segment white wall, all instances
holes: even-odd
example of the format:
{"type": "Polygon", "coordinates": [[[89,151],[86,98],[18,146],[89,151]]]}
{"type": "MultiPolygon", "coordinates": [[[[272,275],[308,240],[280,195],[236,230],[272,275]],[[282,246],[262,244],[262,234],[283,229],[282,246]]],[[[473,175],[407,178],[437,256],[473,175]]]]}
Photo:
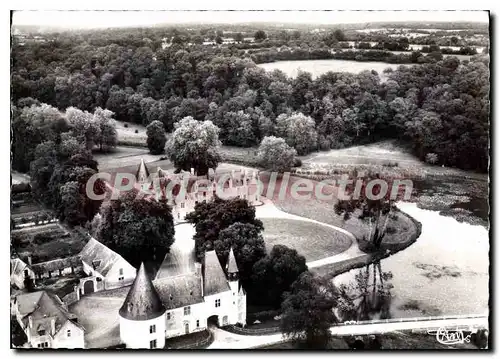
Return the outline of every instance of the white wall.
{"type": "Polygon", "coordinates": [[[69,321],[67,321],[58,332],[53,339],[52,348],[67,348],[71,349],[78,348],[85,348],[84,335],[84,331],[73,323],[69,321]],[[68,338],[68,330],[72,331],[71,334],[68,338]]]}
{"type": "Polygon", "coordinates": [[[164,315],[160,316],[151,320],[139,321],[129,320],[120,316],[120,335],[121,341],[125,344],[127,348],[136,349],[150,349],[150,341],[157,339],[157,348],[160,349],[165,347],[165,324],[164,315]],[[156,325],[156,329],[155,333],[150,333],[150,325],[156,325]]]}
{"type": "Polygon", "coordinates": [[[184,315],[184,307],[166,311],[165,315],[166,331],[166,336],[169,337],[181,336],[186,334],[186,329],[185,325],[188,324],[189,333],[204,330],[207,326],[207,319],[209,315],[206,314],[205,303],[201,302],[190,306],[190,315],[184,315]],[[168,319],[168,313],[170,313],[170,319],[168,319]],[[197,321],[199,321],[199,326],[197,326],[197,321]]]}
{"type": "Polygon", "coordinates": [[[205,312],[207,317],[209,317],[216,314],[219,318],[219,325],[224,326],[223,317],[228,316],[228,320],[227,324],[236,324],[237,313],[237,293],[233,296],[232,291],[227,291],[215,295],[205,296],[204,301],[205,299],[206,308],[205,312]],[[220,307],[215,307],[215,300],[220,298],[220,307]]]}
{"type": "Polygon", "coordinates": [[[108,272],[104,280],[105,284],[105,289],[112,289],[121,287],[129,285],[133,282],[136,276],[136,269],[127,262],[122,259],[117,261],[116,261],[108,272]],[[119,269],[123,269],[123,275],[119,275],[119,269]],[[118,277],[124,277],[124,279],[120,281],[118,277]]]}

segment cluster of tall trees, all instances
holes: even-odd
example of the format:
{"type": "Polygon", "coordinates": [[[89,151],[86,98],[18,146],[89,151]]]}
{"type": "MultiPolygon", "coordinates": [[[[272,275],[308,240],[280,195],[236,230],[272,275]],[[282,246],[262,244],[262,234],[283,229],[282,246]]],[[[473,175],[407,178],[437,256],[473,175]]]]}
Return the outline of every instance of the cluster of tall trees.
{"type": "Polygon", "coordinates": [[[236,198],[226,200],[215,198],[209,202],[202,202],[195,205],[195,210],[187,215],[186,220],[195,225],[196,233],[194,237],[196,254],[199,260],[203,258],[206,251],[215,250],[224,268],[226,263],[230,249],[233,248],[239,271],[240,279],[247,292],[249,302],[264,307],[278,309],[282,303],[284,292],[289,291],[292,284],[307,269],[305,258],[292,249],[282,245],[275,245],[268,254],[262,234],[264,228],[262,222],[255,217],[255,207],[251,206],[247,200],[236,198]]]}
{"type": "MultiPolygon", "coordinates": [[[[489,59],[479,57],[463,64],[453,57],[440,60],[442,54],[430,63],[401,67],[385,75],[390,79],[383,82],[376,72],[365,71],[358,74],[328,72],[313,80],[311,73],[302,72],[295,78],[290,78],[280,71],[267,72],[255,65],[256,56],[233,47],[216,47],[176,43],[163,49],[156,45],[156,40],[146,41],[140,31],[130,33],[130,41],[113,33],[117,40],[102,38],[95,34],[84,36],[91,41],[70,42],[62,35],[52,41],[13,46],[12,92],[14,104],[21,109],[30,103],[29,97],[64,111],[70,106],[92,114],[99,107],[114,112],[116,119],[147,125],[155,121],[161,122],[166,132],[174,131],[176,123],[188,116],[198,121],[210,120],[220,129],[219,137],[222,144],[245,147],[259,145],[265,136],[282,137],[300,155],[314,150],[336,148],[388,138],[402,139],[411,144],[416,154],[423,160],[428,153],[438,154],[438,164],[485,171],[488,163],[489,59]]],[[[411,62],[422,63],[420,53],[410,53],[411,62]]],[[[354,51],[344,51],[345,56],[366,56],[354,51]]],[[[300,51],[327,51],[319,46],[300,51]]],[[[343,36],[335,33],[331,39],[343,36]]]]}

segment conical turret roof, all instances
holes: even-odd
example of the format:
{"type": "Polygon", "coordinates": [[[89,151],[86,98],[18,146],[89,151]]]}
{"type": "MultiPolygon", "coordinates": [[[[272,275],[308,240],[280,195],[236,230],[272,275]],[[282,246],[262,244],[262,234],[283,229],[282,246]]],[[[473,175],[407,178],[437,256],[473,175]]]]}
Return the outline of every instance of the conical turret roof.
{"type": "Polygon", "coordinates": [[[141,162],[136,173],[136,180],[142,182],[146,181],[149,177],[150,174],[148,169],[144,161],[145,160],[141,158],[141,162]]]}
{"type": "Polygon", "coordinates": [[[159,296],[151,280],[147,274],[143,263],[142,263],[135,279],[122,306],[119,311],[121,317],[131,320],[147,320],[156,318],[164,314],[165,309],[159,296]]]}
{"type": "Polygon", "coordinates": [[[234,254],[232,246],[229,253],[228,262],[228,268],[227,272],[230,273],[237,273],[239,272],[235,257],[234,254]]]}

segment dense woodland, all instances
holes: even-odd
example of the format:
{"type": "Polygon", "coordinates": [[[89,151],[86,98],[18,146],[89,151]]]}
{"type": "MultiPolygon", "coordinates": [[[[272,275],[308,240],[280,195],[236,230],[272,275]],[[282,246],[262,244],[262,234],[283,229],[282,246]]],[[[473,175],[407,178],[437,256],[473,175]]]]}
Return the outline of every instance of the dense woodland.
{"type": "MultiPolygon", "coordinates": [[[[156,120],[162,122],[166,132],[172,132],[175,123],[190,115],[197,121],[210,120],[220,128],[220,139],[223,144],[246,147],[258,145],[265,136],[283,137],[301,155],[309,152],[366,143],[389,138],[399,139],[409,144],[422,160],[430,153],[437,155],[437,163],[472,170],[486,171],[488,166],[489,82],[489,56],[479,56],[463,63],[453,57],[438,61],[439,56],[430,63],[401,67],[387,74],[390,80],[382,83],[378,73],[366,71],[359,74],[329,72],[316,79],[304,72],[292,80],[280,71],[267,72],[255,65],[256,56],[234,46],[189,45],[178,30],[129,29],[121,31],[72,33],[62,33],[45,42],[27,42],[21,45],[14,41],[12,52],[12,80],[14,168],[23,171],[29,169],[29,161],[20,160],[16,148],[32,148],[47,139],[42,133],[29,134],[30,128],[16,116],[27,105],[43,103],[62,111],[72,107],[91,113],[98,108],[111,110],[117,120],[147,125],[156,120]],[[171,34],[172,45],[161,49],[162,37],[171,34]]],[[[310,53],[326,51],[346,35],[335,31],[297,50],[310,53]]],[[[281,41],[291,45],[304,35],[299,33],[281,41]]],[[[407,56],[415,56],[415,63],[421,55],[409,52],[407,56]]],[[[368,50],[375,54],[384,50],[368,50]]],[[[349,50],[340,54],[357,53],[349,50]]]]}

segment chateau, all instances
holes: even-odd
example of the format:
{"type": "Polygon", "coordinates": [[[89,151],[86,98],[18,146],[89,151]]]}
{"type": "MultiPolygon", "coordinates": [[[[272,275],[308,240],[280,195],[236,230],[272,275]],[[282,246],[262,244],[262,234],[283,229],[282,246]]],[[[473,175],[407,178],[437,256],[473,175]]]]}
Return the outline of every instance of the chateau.
{"type": "Polygon", "coordinates": [[[196,176],[193,171],[189,172],[185,171],[178,173],[170,173],[158,167],[156,173],[150,175],[150,171],[142,159],[135,176],[138,184],[142,189],[147,189],[153,192],[157,200],[162,199],[166,199],[172,208],[172,213],[175,220],[183,220],[186,214],[194,210],[195,203],[209,201],[215,197],[218,193],[222,193],[225,198],[236,197],[247,200],[251,204],[256,204],[260,202],[260,192],[258,186],[260,178],[257,171],[246,171],[242,169],[225,173],[216,173],[212,170],[208,176],[196,176]],[[218,185],[220,188],[218,192],[218,185]]]}
{"type": "Polygon", "coordinates": [[[154,281],[150,279],[142,264],[123,304],[119,311],[120,323],[120,338],[127,348],[140,349],[164,348],[166,338],[179,336],[206,329],[210,323],[221,326],[240,323],[246,326],[246,293],[239,282],[238,273],[238,268],[232,248],[229,254],[226,267],[224,271],[214,250],[206,253],[203,266],[199,263],[194,263],[195,271],[173,271],[169,274],[159,271],[154,281]]]}

